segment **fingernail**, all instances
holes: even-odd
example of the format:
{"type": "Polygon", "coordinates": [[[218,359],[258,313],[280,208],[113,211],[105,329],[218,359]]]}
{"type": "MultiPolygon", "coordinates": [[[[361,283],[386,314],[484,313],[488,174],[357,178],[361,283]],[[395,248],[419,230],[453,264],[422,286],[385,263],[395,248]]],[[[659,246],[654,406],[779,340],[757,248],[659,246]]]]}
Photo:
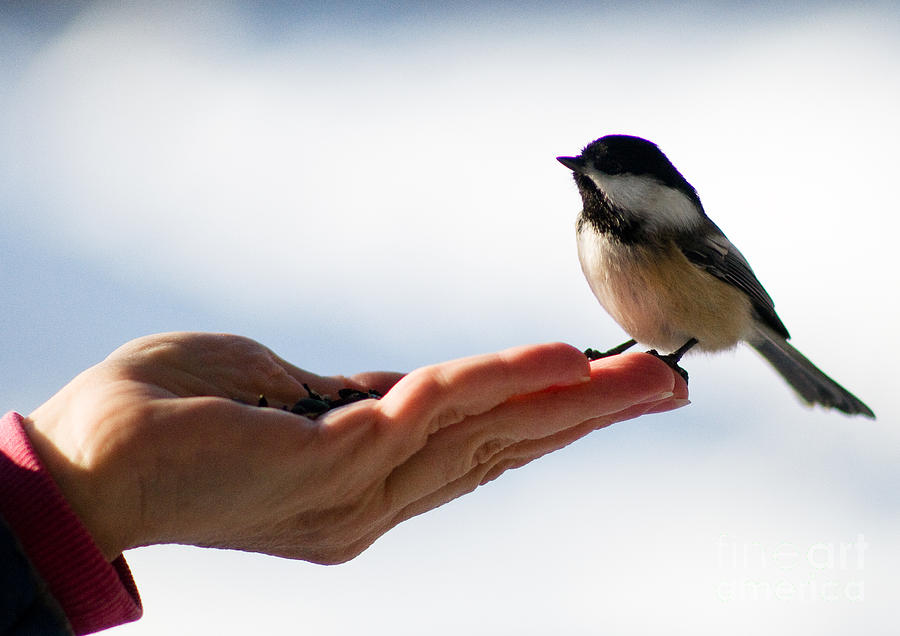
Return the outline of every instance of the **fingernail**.
{"type": "Polygon", "coordinates": [[[640,401],[639,404],[644,404],[657,402],[668,399],[673,397],[674,394],[671,390],[666,392],[662,392],[648,396],[640,401]]]}
{"type": "Polygon", "coordinates": [[[643,414],[660,413],[674,410],[691,404],[691,400],[684,398],[673,398],[665,401],[663,403],[652,406],[650,406],[643,414]]]}
{"type": "Polygon", "coordinates": [[[578,386],[590,382],[592,378],[590,375],[579,377],[570,382],[566,382],[555,385],[559,387],[578,386]]]}

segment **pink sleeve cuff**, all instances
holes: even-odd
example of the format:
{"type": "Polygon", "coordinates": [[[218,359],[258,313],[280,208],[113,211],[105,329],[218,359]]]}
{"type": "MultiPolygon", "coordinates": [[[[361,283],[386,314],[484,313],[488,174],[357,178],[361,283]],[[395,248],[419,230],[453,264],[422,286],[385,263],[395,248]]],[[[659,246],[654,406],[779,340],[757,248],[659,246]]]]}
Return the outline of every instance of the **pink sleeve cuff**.
{"type": "Polygon", "coordinates": [[[124,557],[120,556],[111,563],[107,562],[90,535],[68,504],[55,483],[42,465],[24,431],[22,415],[11,412],[0,418],[0,514],[17,537],[26,555],[65,613],[76,634],[87,634],[141,618],[142,607],[135,584],[124,557]]]}

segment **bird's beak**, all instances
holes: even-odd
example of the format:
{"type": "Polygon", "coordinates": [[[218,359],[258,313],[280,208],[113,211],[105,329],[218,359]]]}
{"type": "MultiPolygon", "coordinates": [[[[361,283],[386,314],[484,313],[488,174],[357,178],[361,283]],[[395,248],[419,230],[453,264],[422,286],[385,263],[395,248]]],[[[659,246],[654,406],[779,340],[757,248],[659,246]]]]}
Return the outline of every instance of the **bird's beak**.
{"type": "Polygon", "coordinates": [[[574,172],[579,173],[583,172],[586,163],[582,157],[573,157],[561,156],[556,158],[560,163],[574,172]]]}

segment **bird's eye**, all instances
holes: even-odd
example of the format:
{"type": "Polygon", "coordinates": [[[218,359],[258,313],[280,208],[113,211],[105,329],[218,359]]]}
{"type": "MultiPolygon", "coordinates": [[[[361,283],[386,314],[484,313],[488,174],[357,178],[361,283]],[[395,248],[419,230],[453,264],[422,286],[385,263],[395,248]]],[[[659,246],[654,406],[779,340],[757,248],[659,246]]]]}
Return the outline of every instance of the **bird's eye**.
{"type": "Polygon", "coordinates": [[[622,164],[617,161],[609,159],[605,159],[602,163],[601,161],[600,169],[607,174],[612,175],[622,174],[625,170],[622,164]]]}

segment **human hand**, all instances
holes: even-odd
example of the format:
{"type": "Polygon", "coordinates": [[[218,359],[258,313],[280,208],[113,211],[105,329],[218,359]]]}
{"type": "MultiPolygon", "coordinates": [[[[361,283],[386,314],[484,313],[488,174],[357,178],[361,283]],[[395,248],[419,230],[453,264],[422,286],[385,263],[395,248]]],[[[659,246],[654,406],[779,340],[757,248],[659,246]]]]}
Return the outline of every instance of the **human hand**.
{"type": "Polygon", "coordinates": [[[322,563],[339,563],[353,558],[397,523],[447,502],[502,474],[616,421],[675,408],[686,403],[687,385],[662,362],[646,354],[619,355],[589,363],[581,352],[564,344],[533,345],[423,367],[406,375],[377,372],[345,377],[321,377],[293,366],[253,340],[229,335],[170,333],[135,339],[80,375],[26,418],[26,431],[46,467],[107,558],[112,560],[128,547],[170,542],[247,550],[322,563]],[[334,394],[341,388],[374,389],[385,394],[382,400],[364,400],[330,411],[313,421],[280,409],[254,406],[262,393],[272,406],[289,405],[306,394],[303,382],[321,394],[334,394]]]}

